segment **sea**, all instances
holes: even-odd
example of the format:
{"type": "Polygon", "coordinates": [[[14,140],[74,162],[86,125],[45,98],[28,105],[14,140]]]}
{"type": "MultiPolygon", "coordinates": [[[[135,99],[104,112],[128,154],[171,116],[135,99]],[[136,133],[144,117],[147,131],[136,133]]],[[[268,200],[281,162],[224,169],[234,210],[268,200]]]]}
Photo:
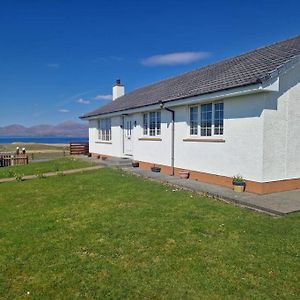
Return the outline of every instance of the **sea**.
{"type": "Polygon", "coordinates": [[[0,136],[0,144],[22,143],[31,143],[52,144],[67,144],[71,142],[86,142],[88,141],[88,137],[64,137],[60,136],[54,137],[56,136],[46,137],[30,137],[26,136],[22,137],[23,136],[0,136]]]}

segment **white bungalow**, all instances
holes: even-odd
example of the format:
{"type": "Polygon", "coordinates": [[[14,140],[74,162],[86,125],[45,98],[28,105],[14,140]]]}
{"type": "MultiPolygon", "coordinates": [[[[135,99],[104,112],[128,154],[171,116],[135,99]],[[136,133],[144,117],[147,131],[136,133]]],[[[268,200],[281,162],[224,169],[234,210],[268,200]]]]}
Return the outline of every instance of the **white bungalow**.
{"type": "Polygon", "coordinates": [[[89,121],[89,137],[90,151],[95,155],[122,157],[129,157],[140,162],[140,167],[149,168],[155,165],[161,167],[162,172],[178,174],[179,169],[189,170],[192,178],[202,181],[231,187],[231,177],[240,173],[247,181],[246,190],[261,194],[300,188],[300,36],[252,51],[248,53],[213,64],[185,74],[140,88],[124,95],[124,86],[118,80],[113,88],[113,101],[108,104],[80,117],[89,121]]]}

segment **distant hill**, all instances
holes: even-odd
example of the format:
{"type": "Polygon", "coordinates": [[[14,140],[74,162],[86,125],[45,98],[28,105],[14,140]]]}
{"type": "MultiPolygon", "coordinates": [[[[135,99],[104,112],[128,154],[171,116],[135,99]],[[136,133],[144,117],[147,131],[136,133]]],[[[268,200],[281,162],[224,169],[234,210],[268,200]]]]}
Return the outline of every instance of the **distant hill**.
{"type": "Polygon", "coordinates": [[[56,125],[51,125],[43,124],[37,125],[30,127],[25,127],[19,124],[14,124],[3,127],[0,127],[0,136],[53,136],[84,137],[88,137],[88,123],[81,123],[73,121],[67,121],[56,125]]]}

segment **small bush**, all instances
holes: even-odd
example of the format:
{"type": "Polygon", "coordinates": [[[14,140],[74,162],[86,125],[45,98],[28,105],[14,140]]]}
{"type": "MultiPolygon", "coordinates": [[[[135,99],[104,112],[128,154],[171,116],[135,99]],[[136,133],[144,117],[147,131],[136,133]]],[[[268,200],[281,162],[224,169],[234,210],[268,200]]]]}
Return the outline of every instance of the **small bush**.
{"type": "Polygon", "coordinates": [[[54,171],[57,172],[59,171],[59,167],[56,165],[54,165],[54,171]]]}
{"type": "Polygon", "coordinates": [[[15,173],[14,176],[17,182],[18,181],[19,182],[24,180],[23,176],[24,178],[24,174],[15,173]]]}
{"type": "Polygon", "coordinates": [[[46,178],[46,177],[42,171],[38,171],[36,175],[37,178],[42,179],[46,178]]]}
{"type": "Polygon", "coordinates": [[[15,172],[13,170],[9,170],[9,172],[8,170],[6,174],[8,175],[5,177],[11,177],[9,178],[15,177],[15,172]]]}

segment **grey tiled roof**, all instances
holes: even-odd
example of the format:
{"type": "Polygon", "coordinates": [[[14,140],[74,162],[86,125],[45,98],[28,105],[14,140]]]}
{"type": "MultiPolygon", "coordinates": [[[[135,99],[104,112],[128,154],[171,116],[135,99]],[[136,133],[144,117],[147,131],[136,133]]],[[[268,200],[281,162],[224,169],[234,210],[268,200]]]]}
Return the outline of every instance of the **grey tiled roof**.
{"type": "Polygon", "coordinates": [[[112,102],[82,116],[82,118],[88,117],[135,108],[156,104],[160,102],[165,102],[214,92],[263,82],[268,79],[269,73],[275,70],[293,57],[300,54],[300,35],[293,38],[264,47],[252,51],[214,64],[208,65],[199,69],[137,89],[119,98],[112,102]]]}

